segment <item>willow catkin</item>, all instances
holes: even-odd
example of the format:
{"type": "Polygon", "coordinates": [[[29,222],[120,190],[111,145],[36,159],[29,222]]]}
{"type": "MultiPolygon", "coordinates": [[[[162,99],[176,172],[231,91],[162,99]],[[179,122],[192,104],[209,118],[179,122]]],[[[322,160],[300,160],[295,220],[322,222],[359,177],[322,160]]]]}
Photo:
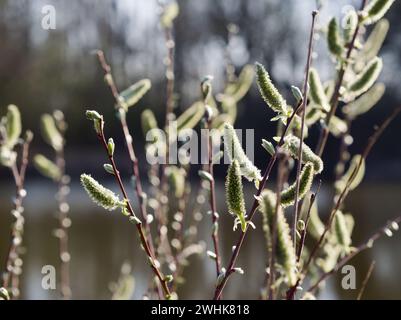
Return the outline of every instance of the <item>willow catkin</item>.
{"type": "MultiPolygon", "coordinates": [[[[320,157],[315,154],[305,143],[303,143],[302,150],[302,163],[305,164],[309,162],[313,164],[314,174],[320,174],[323,170],[323,162],[320,157]]],[[[300,139],[293,135],[289,135],[284,138],[283,148],[288,151],[293,158],[298,159],[298,155],[300,146],[300,139]]]]}
{"type": "Polygon", "coordinates": [[[262,97],[268,106],[274,111],[282,115],[286,115],[288,111],[286,102],[272,82],[268,73],[265,69],[263,65],[259,63],[255,63],[257,83],[260,93],[262,97]]]}
{"type": "Polygon", "coordinates": [[[227,122],[224,126],[224,133],[223,137],[224,141],[224,146],[227,154],[231,161],[236,160],[240,167],[240,171],[242,175],[250,181],[255,181],[255,183],[262,179],[260,171],[251,161],[246,155],[243,149],[235,131],[232,125],[227,122]]]}
{"type": "Polygon", "coordinates": [[[366,65],[362,71],[358,74],[354,80],[349,83],[348,91],[354,96],[358,96],[362,94],[372,87],[372,86],[378,78],[381,72],[383,67],[383,63],[381,58],[375,57],[366,65]]]}
{"type": "Polygon", "coordinates": [[[348,127],[347,123],[343,120],[336,116],[332,116],[328,125],[329,131],[333,136],[338,137],[339,137],[344,134],[348,131],[348,127]]]}
{"type": "Polygon", "coordinates": [[[312,68],[311,67],[310,74],[309,82],[310,88],[310,96],[313,102],[327,112],[330,111],[330,105],[319,76],[316,69],[312,68]]]}
{"type": "Polygon", "coordinates": [[[58,151],[62,149],[63,148],[64,140],[57,127],[54,118],[49,114],[44,114],[41,118],[41,131],[43,138],[54,150],[58,151]]]}
{"type": "Polygon", "coordinates": [[[344,106],[342,110],[344,114],[346,114],[349,119],[354,119],[358,116],[367,112],[375,106],[380,100],[383,96],[385,91],[385,85],[382,83],[377,83],[365,93],[355,100],[344,106]]]}
{"type": "MultiPolygon", "coordinates": [[[[309,191],[312,185],[314,174],[314,166],[310,161],[304,165],[300,174],[299,192],[298,197],[299,202],[309,191]]],[[[281,192],[281,203],[284,208],[289,206],[294,205],[296,196],[296,181],[293,184],[281,192]]]]}
{"type": "Polygon", "coordinates": [[[178,132],[185,129],[191,129],[195,127],[203,117],[205,112],[205,106],[203,102],[199,101],[197,102],[196,102],[182,113],[177,119],[177,128],[178,132]]]}
{"type": "Polygon", "coordinates": [[[343,20],[343,23],[344,27],[343,32],[345,43],[349,43],[351,42],[356,29],[358,24],[358,16],[355,10],[351,9],[346,14],[343,20]]]}
{"type": "Polygon", "coordinates": [[[22,127],[20,111],[16,105],[9,105],[8,108],[6,118],[6,125],[5,123],[7,138],[4,145],[11,149],[17,144],[17,143],[22,131],[22,127]]]}
{"type": "Polygon", "coordinates": [[[276,231],[277,236],[275,249],[276,249],[277,262],[282,268],[287,279],[287,281],[290,286],[295,284],[297,276],[297,272],[295,252],[291,238],[289,226],[285,218],[282,208],[280,206],[276,217],[275,218],[277,195],[269,190],[264,190],[259,199],[259,209],[263,216],[263,228],[267,242],[271,244],[272,242],[272,237],[271,233],[273,228],[273,223],[277,217],[276,231]]]}
{"type": "Polygon", "coordinates": [[[34,165],[39,172],[44,176],[49,178],[55,181],[59,181],[61,177],[61,172],[58,166],[52,161],[43,155],[39,154],[36,154],[33,160],[34,165]]]}
{"type": "Polygon", "coordinates": [[[115,193],[108,189],[103,186],[88,174],[81,174],[80,179],[82,185],[93,202],[107,210],[111,211],[116,209],[125,207],[125,202],[119,200],[119,197],[115,193]]]}
{"type": "Polygon", "coordinates": [[[343,40],[340,33],[338,24],[337,19],[333,17],[330,21],[328,25],[327,37],[327,41],[329,50],[334,56],[341,57],[343,53],[344,49],[344,45],[343,40]]]}
{"type": "Polygon", "coordinates": [[[135,105],[150,89],[151,87],[151,81],[148,79],[142,79],[123,91],[119,94],[119,103],[122,108],[126,111],[131,107],[135,105]]]}
{"type": "Polygon", "coordinates": [[[362,21],[364,25],[369,25],[374,23],[381,19],[386,13],[394,2],[396,0],[371,0],[366,7],[363,12],[364,16],[365,16],[362,21]]]}
{"type": "Polygon", "coordinates": [[[335,215],[334,222],[334,227],[337,244],[341,246],[343,250],[348,251],[351,243],[351,236],[347,226],[346,220],[343,214],[340,210],[338,210],[335,215]]]}
{"type": "Polygon", "coordinates": [[[229,167],[226,178],[225,186],[226,196],[226,200],[229,212],[237,217],[241,225],[242,232],[245,232],[246,228],[246,223],[245,216],[246,212],[243,192],[243,188],[242,184],[240,167],[238,161],[234,160],[229,167]]]}
{"type": "Polygon", "coordinates": [[[337,181],[335,183],[335,188],[337,193],[341,193],[345,188],[352,176],[353,176],[353,179],[348,188],[348,191],[351,191],[358,187],[359,185],[362,181],[364,177],[365,173],[365,161],[363,158],[361,164],[357,172],[354,175],[354,171],[358,168],[359,164],[361,161],[362,156],[358,154],[359,155],[356,155],[351,159],[349,167],[345,174],[337,181]]]}

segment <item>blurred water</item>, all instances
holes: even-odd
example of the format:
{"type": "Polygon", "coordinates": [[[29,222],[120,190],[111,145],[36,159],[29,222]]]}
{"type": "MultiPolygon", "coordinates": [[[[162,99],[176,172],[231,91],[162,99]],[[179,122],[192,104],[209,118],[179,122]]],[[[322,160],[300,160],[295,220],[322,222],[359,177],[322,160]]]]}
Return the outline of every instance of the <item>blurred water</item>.
{"type": "MultiPolygon", "coordinates": [[[[70,198],[72,225],[70,238],[72,283],[73,297],[77,299],[109,299],[111,295],[108,287],[110,282],[117,280],[122,262],[127,260],[132,264],[136,282],[135,298],[141,298],[147,287],[150,274],[143,254],[138,248],[138,242],[134,227],[118,212],[109,213],[92,205],[77,183],[73,186],[70,198]]],[[[57,266],[57,241],[52,235],[52,230],[57,227],[57,222],[54,218],[54,192],[52,184],[32,183],[27,185],[28,195],[25,202],[26,230],[24,243],[27,249],[24,259],[24,272],[22,278],[22,297],[28,299],[59,299],[58,291],[44,291],[41,286],[41,266],[50,264],[57,266]]],[[[398,272],[401,268],[401,237],[397,233],[391,238],[384,238],[376,242],[373,249],[362,254],[352,261],[357,270],[357,279],[358,289],[373,258],[376,262],[376,267],[365,293],[365,298],[386,299],[401,299],[401,276],[398,272]]],[[[400,212],[400,196],[401,187],[397,185],[365,185],[351,195],[346,207],[354,214],[357,222],[355,232],[354,243],[358,244],[369,236],[373,231],[400,212]]],[[[256,220],[257,229],[248,235],[237,265],[245,269],[245,276],[233,276],[230,280],[225,292],[224,298],[258,299],[259,290],[263,283],[263,271],[265,261],[264,240],[260,231],[258,216],[256,220]]],[[[208,299],[212,296],[214,285],[214,264],[203,256],[193,256],[185,274],[187,280],[179,292],[180,298],[191,299],[208,299]]],[[[9,237],[10,207],[9,195],[13,192],[8,186],[2,184],[0,196],[0,258],[3,266],[9,237]]],[[[232,232],[232,218],[221,213],[221,240],[224,263],[228,261],[232,246],[238,235],[232,232]]],[[[321,297],[329,299],[338,298],[355,299],[358,290],[344,291],[340,286],[340,278],[334,277],[328,284],[327,289],[321,297]]],[[[210,217],[206,215],[200,224],[199,233],[210,249],[210,217]]],[[[326,200],[328,194],[323,191],[320,197],[321,203],[326,200]]],[[[219,206],[223,211],[224,206],[220,202],[219,206]]]]}

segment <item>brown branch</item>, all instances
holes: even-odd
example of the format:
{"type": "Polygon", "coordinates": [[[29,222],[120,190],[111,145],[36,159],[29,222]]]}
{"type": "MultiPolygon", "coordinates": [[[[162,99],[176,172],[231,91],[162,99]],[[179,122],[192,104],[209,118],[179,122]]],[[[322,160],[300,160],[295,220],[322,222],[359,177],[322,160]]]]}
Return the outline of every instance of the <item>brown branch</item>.
{"type": "MultiPolygon", "coordinates": [[[[284,143],[284,138],[287,133],[290,126],[296,114],[301,107],[303,101],[300,101],[288,120],[283,131],[280,139],[277,145],[274,153],[270,159],[265,170],[257,192],[255,195],[255,199],[247,217],[248,217],[248,221],[252,221],[254,215],[258,206],[258,198],[263,190],[270,176],[271,171],[278,157],[279,149],[284,143]]],[[[236,244],[230,260],[225,274],[219,283],[216,287],[214,295],[214,300],[218,300],[222,293],[230,275],[234,272],[234,266],[238,257],[249,226],[248,224],[244,232],[241,231],[240,236],[236,244]]]]}
{"type": "Polygon", "coordinates": [[[323,274],[307,291],[313,293],[319,286],[322,282],[335,273],[354,257],[361,252],[372,247],[374,241],[375,241],[385,234],[389,228],[392,228],[393,223],[399,224],[401,221],[401,215],[395,219],[389,222],[383,227],[381,228],[374,234],[365,242],[353,250],[351,253],[340,260],[333,269],[323,274]]]}
{"type": "MultiPolygon", "coordinates": [[[[360,28],[360,21],[361,17],[358,17],[359,21],[354,33],[351,41],[348,46],[345,60],[341,63],[341,68],[339,71],[338,76],[333,95],[330,102],[331,108],[325,120],[325,125],[320,134],[320,135],[316,150],[316,154],[321,157],[325,148],[327,141],[329,133],[329,125],[332,118],[335,114],[338,106],[341,95],[340,90],[342,86],[344,79],[345,73],[347,69],[350,58],[356,43],[357,38],[360,28]]],[[[362,0],[361,11],[366,7],[367,0],[362,0]]]]}
{"type": "Polygon", "coordinates": [[[294,211],[292,228],[293,236],[293,242],[295,253],[297,245],[296,240],[296,233],[298,218],[299,206],[298,199],[299,201],[300,178],[302,163],[302,154],[304,135],[305,119],[307,100],[309,89],[309,72],[311,65],[313,46],[313,41],[315,26],[316,17],[318,13],[317,11],[312,11],[312,22],[310,32],[308,49],[307,60],[305,71],[305,77],[303,91],[303,101],[301,110],[302,114],[301,119],[300,145],[298,153],[298,158],[296,180],[294,211]]]}
{"type": "Polygon", "coordinates": [[[368,282],[373,272],[375,265],[376,262],[373,260],[370,265],[367,273],[364,279],[360,290],[357,297],[357,300],[361,300],[362,296],[364,292],[368,282]]]}
{"type": "Polygon", "coordinates": [[[108,145],[104,134],[103,125],[103,120],[102,118],[100,127],[100,131],[97,135],[103,146],[108,156],[109,161],[112,166],[114,174],[121,191],[126,202],[126,207],[137,229],[142,246],[148,258],[151,268],[158,279],[161,285],[166,299],[170,299],[171,295],[168,284],[168,280],[164,277],[159,269],[158,262],[155,258],[154,254],[151,248],[150,244],[145,235],[145,233],[142,227],[142,222],[138,219],[136,217],[130,201],[124,186],[118,169],[117,168],[113,155],[108,152],[108,145]]]}
{"type": "Polygon", "coordinates": [[[137,197],[139,202],[139,206],[141,214],[145,228],[147,237],[152,253],[154,253],[154,248],[151,233],[150,227],[148,221],[148,217],[146,208],[146,204],[143,197],[144,194],[142,186],[141,177],[140,177],[138,160],[135,153],[132,136],[130,133],[129,128],[126,121],[126,115],[124,110],[121,106],[119,96],[119,92],[114,81],[111,71],[111,67],[107,62],[103,51],[97,49],[96,53],[100,64],[105,74],[105,79],[110,88],[112,94],[115,100],[117,108],[119,112],[119,118],[120,122],[123,132],[128,152],[132,166],[133,175],[135,179],[135,189],[137,197]]]}

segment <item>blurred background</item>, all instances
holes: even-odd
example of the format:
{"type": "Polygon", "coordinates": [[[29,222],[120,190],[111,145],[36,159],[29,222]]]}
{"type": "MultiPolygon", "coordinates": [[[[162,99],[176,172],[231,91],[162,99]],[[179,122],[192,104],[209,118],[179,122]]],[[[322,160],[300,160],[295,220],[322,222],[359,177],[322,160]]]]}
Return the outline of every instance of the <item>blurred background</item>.
{"type": "MultiPolygon", "coordinates": [[[[111,188],[116,188],[101,168],[105,159],[91,126],[85,119],[84,112],[90,106],[103,114],[107,122],[107,134],[114,137],[118,147],[117,160],[123,174],[129,178],[129,163],[118,122],[114,120],[114,101],[103,79],[103,73],[92,50],[103,49],[112,67],[117,85],[121,90],[144,77],[152,80],[152,90],[127,115],[139,157],[144,164],[143,138],[138,117],[144,108],[152,108],[161,124],[164,118],[165,102],[165,45],[163,31],[159,23],[159,8],[156,0],[92,0],[56,1],[0,0],[0,114],[4,115],[8,104],[13,103],[21,109],[24,127],[33,130],[36,136],[32,148],[32,154],[39,152],[51,155],[51,151],[40,138],[39,120],[42,113],[58,109],[63,111],[69,124],[66,149],[67,171],[72,178],[70,199],[72,224],[71,230],[72,296],[77,299],[110,299],[109,283],[117,279],[123,262],[127,260],[132,264],[137,286],[134,297],[139,299],[147,286],[148,267],[139,253],[137,239],[132,226],[120,215],[112,215],[92,205],[79,186],[79,173],[86,172],[93,174],[111,188]],[[56,30],[44,30],[41,25],[44,5],[53,5],[56,10],[56,30]]],[[[225,75],[225,59],[227,52],[238,72],[243,65],[257,61],[264,64],[285,96],[291,100],[290,85],[302,85],[311,12],[317,5],[315,0],[202,0],[180,0],[180,13],[175,23],[176,55],[176,87],[177,109],[184,110],[200,97],[199,82],[205,75],[212,74],[215,93],[223,90],[225,75]],[[239,32],[232,37],[228,36],[228,24],[236,24],[239,32]]],[[[401,135],[401,119],[397,119],[385,133],[367,161],[368,170],[363,184],[347,199],[347,209],[354,214],[357,223],[354,238],[356,244],[364,240],[376,229],[401,211],[401,147],[398,139],[401,135]]],[[[46,291],[41,288],[41,266],[48,264],[58,266],[57,241],[51,234],[56,227],[54,194],[56,187],[30,167],[27,176],[25,207],[26,225],[24,267],[22,278],[22,297],[27,299],[58,298],[58,291],[46,291]]],[[[372,131],[401,100],[400,82],[401,66],[401,1],[396,1],[389,13],[390,31],[380,55],[385,62],[381,79],[387,86],[386,95],[372,111],[358,119],[352,130],[355,142],[350,151],[360,152],[372,131]]],[[[396,234],[391,238],[380,239],[371,251],[362,254],[351,262],[357,267],[357,284],[361,283],[371,261],[376,260],[376,267],[366,290],[365,298],[384,299],[401,299],[401,237],[396,234]]],[[[232,277],[225,298],[256,299],[264,279],[261,271],[264,265],[263,241],[259,232],[252,232],[246,243],[238,264],[246,270],[246,277],[232,277]]],[[[254,85],[240,104],[236,128],[255,128],[255,142],[275,134],[275,123],[269,122],[270,116],[254,85]]],[[[209,259],[196,256],[191,259],[191,266],[186,273],[187,281],[179,295],[185,298],[210,298],[214,287],[214,268],[209,259]]],[[[11,203],[10,199],[13,194],[12,178],[7,169],[0,167],[0,261],[4,261],[8,246],[11,203]]],[[[334,73],[334,65],[328,56],[325,38],[317,38],[313,63],[325,80],[334,73]]],[[[331,1],[326,0],[317,22],[323,27],[332,15],[339,17],[349,5],[360,6],[360,1],[343,0],[331,1]]],[[[331,138],[324,158],[326,165],[323,183],[333,180],[333,166],[338,157],[338,143],[331,138]]],[[[231,218],[222,216],[223,259],[227,262],[234,239],[231,218]]],[[[357,291],[340,289],[340,278],[333,278],[322,297],[330,299],[341,298],[355,298],[357,291]]],[[[200,234],[209,246],[210,221],[206,217],[200,226],[200,234]]],[[[255,162],[261,168],[266,160],[266,153],[257,144],[255,148],[255,162]]],[[[328,213],[323,191],[320,199],[323,216],[328,213]]],[[[223,181],[226,168],[222,165],[217,167],[217,176],[223,181]]],[[[310,145],[314,143],[316,134],[312,133],[310,145]]],[[[226,210],[222,201],[220,211],[226,210]]]]}

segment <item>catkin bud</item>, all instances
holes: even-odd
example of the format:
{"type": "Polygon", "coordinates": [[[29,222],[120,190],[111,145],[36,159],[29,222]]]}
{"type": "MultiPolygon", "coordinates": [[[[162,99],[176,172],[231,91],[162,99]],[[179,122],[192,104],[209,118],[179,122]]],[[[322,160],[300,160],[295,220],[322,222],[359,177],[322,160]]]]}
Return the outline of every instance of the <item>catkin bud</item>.
{"type": "Polygon", "coordinates": [[[299,103],[303,100],[303,95],[301,91],[298,87],[292,85],[291,88],[292,93],[295,98],[298,104],[299,103]]]}
{"type": "MultiPolygon", "coordinates": [[[[300,174],[300,178],[298,200],[299,201],[305,196],[310,189],[312,185],[314,173],[313,164],[309,162],[304,165],[300,174]]],[[[296,181],[286,189],[282,191],[281,196],[281,203],[284,208],[289,206],[294,205],[295,201],[296,189],[296,181]]]]}
{"type": "Polygon", "coordinates": [[[230,124],[226,123],[224,127],[224,143],[225,149],[231,161],[237,160],[240,166],[240,170],[242,175],[250,181],[255,181],[255,183],[262,179],[260,171],[250,160],[246,155],[243,149],[234,129],[230,124]]]}
{"type": "Polygon", "coordinates": [[[330,111],[330,105],[319,76],[316,70],[317,69],[311,68],[310,73],[309,83],[310,87],[310,96],[313,102],[327,112],[330,111]]]}
{"type": "MultiPolygon", "coordinates": [[[[320,157],[315,154],[305,143],[303,143],[302,150],[302,163],[304,164],[310,162],[313,164],[314,173],[317,174],[321,173],[323,170],[323,162],[320,157]]],[[[293,135],[287,135],[284,140],[283,148],[289,152],[292,157],[298,159],[298,155],[300,146],[300,139],[293,135]]]]}
{"type": "Polygon", "coordinates": [[[296,261],[295,252],[291,238],[290,230],[282,209],[280,206],[276,217],[275,216],[277,196],[271,190],[264,190],[260,196],[259,205],[259,209],[262,213],[264,226],[263,229],[267,238],[269,243],[271,243],[271,231],[275,218],[277,219],[276,232],[277,230],[276,249],[277,261],[282,267],[286,276],[289,285],[295,285],[297,276],[296,273],[296,261]]]}
{"type": "Polygon", "coordinates": [[[93,110],[87,110],[85,114],[87,119],[90,120],[102,120],[102,117],[97,111],[93,110]]]}
{"type": "Polygon", "coordinates": [[[177,131],[179,132],[182,130],[187,129],[191,129],[195,127],[203,117],[205,112],[205,107],[203,102],[197,101],[199,102],[196,102],[190,107],[183,112],[177,119],[177,131]]]}
{"type": "Polygon", "coordinates": [[[367,112],[377,104],[384,94],[385,90],[385,85],[381,83],[377,83],[364,94],[357,99],[350,103],[344,106],[342,110],[346,114],[349,119],[354,119],[358,116],[367,112]]]}
{"type": "Polygon", "coordinates": [[[7,135],[6,139],[5,144],[8,148],[12,149],[18,141],[19,138],[21,134],[22,129],[21,118],[20,112],[17,106],[13,105],[9,105],[6,117],[6,131],[7,135]]]}
{"type": "Polygon", "coordinates": [[[119,96],[120,106],[127,112],[128,108],[133,106],[150,90],[151,86],[151,81],[148,79],[142,79],[120,93],[119,96]]]}
{"type": "Polygon", "coordinates": [[[48,114],[44,114],[41,118],[41,132],[44,139],[49,145],[53,147],[54,150],[58,151],[62,149],[63,148],[64,140],[58,129],[52,116],[48,114]]]}
{"type": "Polygon", "coordinates": [[[345,43],[349,43],[351,42],[356,29],[358,24],[358,16],[355,10],[354,11],[353,9],[348,11],[344,18],[343,22],[344,28],[343,32],[345,43]]]}
{"type": "Polygon", "coordinates": [[[272,156],[275,154],[275,149],[272,143],[264,139],[262,139],[262,145],[265,150],[272,156]]]}
{"type": "Polygon", "coordinates": [[[109,138],[108,141],[107,147],[108,151],[108,154],[111,156],[113,156],[115,148],[115,144],[113,138],[109,138]]]}
{"type": "Polygon", "coordinates": [[[369,2],[369,3],[366,7],[363,12],[365,15],[364,19],[362,20],[363,24],[368,25],[372,24],[376,22],[382,18],[386,13],[394,2],[396,0],[373,0],[369,2]]]}
{"type": "Polygon", "coordinates": [[[47,158],[44,155],[38,154],[34,157],[33,161],[34,165],[39,172],[44,176],[49,178],[55,181],[59,181],[61,177],[61,172],[58,166],[52,161],[47,158]]]}
{"type": "Polygon", "coordinates": [[[110,164],[104,164],[103,167],[107,173],[114,175],[115,174],[113,168],[114,167],[110,164]]]}
{"type": "Polygon", "coordinates": [[[272,82],[268,73],[265,69],[263,65],[259,63],[255,63],[257,82],[260,93],[267,105],[274,111],[280,114],[285,115],[287,114],[287,106],[286,102],[272,82]]]}
{"type": "Polygon", "coordinates": [[[344,48],[343,40],[340,35],[339,28],[336,18],[333,17],[330,21],[328,26],[327,39],[329,51],[335,56],[340,57],[342,56],[344,48]]]}
{"type": "Polygon", "coordinates": [[[125,208],[125,201],[120,201],[118,196],[113,192],[100,184],[94,179],[89,175],[85,174],[81,174],[80,180],[82,185],[88,194],[92,201],[103,208],[111,211],[117,208],[125,208]]]}
{"type": "Polygon", "coordinates": [[[212,86],[211,81],[213,80],[213,76],[207,75],[201,82],[201,88],[204,102],[205,101],[206,101],[210,98],[212,90],[212,86]]]}
{"type": "Polygon", "coordinates": [[[245,211],[246,211],[245,206],[241,176],[240,167],[238,161],[234,160],[231,164],[229,168],[227,173],[225,186],[226,190],[226,199],[229,212],[236,215],[240,222],[242,231],[245,232],[246,228],[245,211]]]}
{"type": "Polygon", "coordinates": [[[350,82],[348,91],[354,96],[358,96],[370,89],[379,76],[381,72],[383,67],[383,63],[381,58],[375,57],[368,63],[362,71],[358,74],[354,80],[350,82]]]}

